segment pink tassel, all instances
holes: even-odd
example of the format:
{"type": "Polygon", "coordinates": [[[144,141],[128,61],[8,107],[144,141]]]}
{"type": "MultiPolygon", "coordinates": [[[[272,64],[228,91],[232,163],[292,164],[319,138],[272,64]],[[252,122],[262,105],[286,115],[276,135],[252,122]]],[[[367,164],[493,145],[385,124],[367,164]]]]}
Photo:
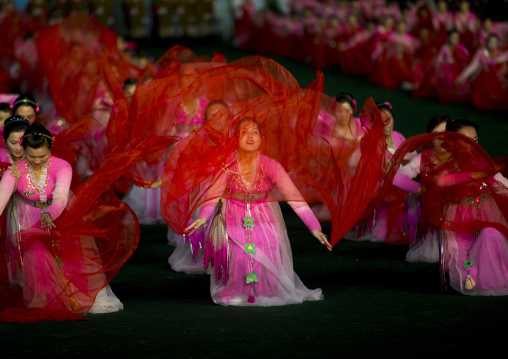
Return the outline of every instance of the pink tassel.
{"type": "Polygon", "coordinates": [[[248,303],[255,303],[255,297],[252,295],[250,295],[248,299],[248,303]]]}

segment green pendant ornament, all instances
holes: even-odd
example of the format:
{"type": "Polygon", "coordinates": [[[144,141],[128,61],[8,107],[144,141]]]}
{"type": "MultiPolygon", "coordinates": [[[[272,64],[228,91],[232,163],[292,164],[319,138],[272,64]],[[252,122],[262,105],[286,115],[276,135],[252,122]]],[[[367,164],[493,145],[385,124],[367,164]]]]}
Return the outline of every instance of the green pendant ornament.
{"type": "Polygon", "coordinates": [[[255,254],[256,252],[256,248],[255,250],[256,245],[252,243],[245,243],[245,249],[244,253],[246,254],[250,253],[255,254]]]}
{"type": "Polygon", "coordinates": [[[258,282],[257,272],[251,272],[253,273],[246,274],[246,284],[249,284],[254,282],[258,282]]]}
{"type": "Polygon", "coordinates": [[[243,217],[244,222],[243,226],[246,227],[254,227],[254,218],[252,217],[243,217]]]}

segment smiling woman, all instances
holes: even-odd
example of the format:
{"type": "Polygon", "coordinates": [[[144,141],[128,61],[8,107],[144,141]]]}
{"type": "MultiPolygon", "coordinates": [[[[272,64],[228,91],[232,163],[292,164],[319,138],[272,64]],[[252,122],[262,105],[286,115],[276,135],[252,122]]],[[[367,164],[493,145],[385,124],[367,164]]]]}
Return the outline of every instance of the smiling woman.
{"type": "Polygon", "coordinates": [[[6,145],[6,149],[0,149],[0,160],[3,162],[7,162],[13,164],[18,162],[24,158],[24,150],[20,142],[20,140],[28,127],[31,125],[25,118],[18,116],[12,116],[5,120],[3,131],[3,137],[6,145]]]}
{"type": "Polygon", "coordinates": [[[68,162],[51,155],[54,139],[44,126],[36,122],[29,127],[19,140],[24,149],[25,157],[7,170],[0,183],[0,213],[6,210],[8,219],[6,240],[0,244],[0,266],[1,272],[0,289],[3,293],[0,299],[0,321],[12,321],[73,320],[80,319],[79,314],[112,312],[122,309],[123,305],[110,290],[101,264],[101,259],[93,237],[78,234],[75,228],[70,232],[60,226],[56,220],[62,215],[69,199],[72,169],[68,162]]]}

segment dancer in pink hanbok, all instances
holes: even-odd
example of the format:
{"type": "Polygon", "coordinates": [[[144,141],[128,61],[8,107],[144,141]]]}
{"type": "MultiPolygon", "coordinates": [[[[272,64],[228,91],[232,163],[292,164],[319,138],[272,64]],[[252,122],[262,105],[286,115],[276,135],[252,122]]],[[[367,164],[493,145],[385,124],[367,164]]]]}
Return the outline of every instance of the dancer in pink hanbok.
{"type": "MultiPolygon", "coordinates": [[[[405,181],[404,188],[421,188],[422,196],[422,207],[426,222],[440,229],[442,238],[442,269],[449,274],[450,286],[464,295],[485,296],[508,295],[508,224],[505,215],[508,204],[508,180],[499,173],[500,169],[477,143],[478,139],[477,124],[467,120],[450,120],[445,127],[447,131],[435,134],[415,136],[406,142],[398,155],[402,156],[407,151],[417,147],[425,146],[421,156],[420,185],[405,181]]],[[[394,161],[396,171],[399,158],[394,161]]]]}
{"type": "MultiPolygon", "coordinates": [[[[244,118],[235,126],[238,137],[238,149],[218,176],[217,180],[207,193],[210,200],[203,205],[197,218],[186,230],[192,232],[207,223],[211,224],[210,231],[220,231],[220,219],[212,219],[217,211],[221,217],[230,243],[230,261],[228,274],[224,271],[222,283],[217,275],[219,263],[215,262],[216,270],[211,279],[211,295],[214,302],[221,305],[250,305],[269,306],[301,303],[306,300],[321,300],[323,296],[320,289],[310,290],[305,287],[293,270],[291,250],[279,204],[272,202],[272,191],[276,189],[285,197],[291,200],[289,204],[317,239],[331,250],[327,237],[321,232],[321,226],[281,165],[274,160],[257,152],[262,142],[262,135],[258,124],[250,118],[244,118]],[[226,194],[228,198],[223,200],[216,196],[220,193],[226,194]]],[[[214,248],[207,244],[205,257],[213,256],[214,248]]]]}
{"type": "MultiPolygon", "coordinates": [[[[347,239],[357,241],[386,242],[392,244],[403,243],[407,240],[402,230],[403,224],[403,209],[405,196],[401,193],[392,191],[392,195],[385,199],[382,192],[373,201],[376,205],[372,205],[368,208],[371,211],[365,222],[358,224],[356,228],[348,234],[347,239]]],[[[385,124],[384,128],[386,145],[386,162],[384,166],[386,172],[387,170],[389,161],[406,138],[400,133],[393,130],[394,126],[394,119],[392,105],[386,102],[376,104],[381,114],[385,124]]],[[[417,153],[408,153],[405,159],[405,164],[414,157],[417,153]]]]}
{"type": "MultiPolygon", "coordinates": [[[[102,178],[91,179],[77,188],[71,197],[70,193],[72,169],[68,162],[51,155],[54,139],[44,126],[35,121],[19,140],[24,149],[25,158],[14,164],[5,172],[0,183],[0,211],[7,212],[7,236],[0,244],[0,321],[11,322],[33,322],[49,320],[81,320],[80,314],[114,312],[123,308],[122,304],[111,291],[107,283],[132,253],[137,243],[137,225],[130,210],[117,199],[100,194],[122,171],[119,165],[115,173],[111,173],[114,159],[102,173],[102,178]]],[[[117,162],[126,162],[124,157],[117,162]]]]}
{"type": "Polygon", "coordinates": [[[476,49],[478,45],[476,39],[476,34],[479,28],[479,21],[473,12],[470,11],[470,2],[466,0],[461,0],[459,6],[459,11],[454,14],[454,22],[455,28],[459,31],[461,43],[467,48],[469,52],[473,53],[476,49]]]}
{"type": "Polygon", "coordinates": [[[452,13],[448,9],[448,5],[447,1],[443,0],[439,0],[437,3],[437,9],[438,11],[432,14],[432,21],[433,27],[435,34],[435,40],[438,46],[446,44],[447,33],[454,28],[454,18],[452,13]]]}
{"type": "MultiPolygon", "coordinates": [[[[415,180],[419,177],[421,169],[421,154],[417,154],[407,165],[400,167],[394,178],[393,183],[396,187],[409,193],[406,200],[405,217],[405,226],[408,226],[410,240],[409,249],[406,255],[406,261],[411,262],[424,262],[433,263],[439,261],[439,248],[438,229],[421,220],[422,215],[421,202],[421,189],[419,183],[415,180]]],[[[437,115],[430,119],[427,125],[427,133],[435,133],[445,131],[447,122],[451,119],[446,115],[437,115]]],[[[436,143],[433,149],[438,153],[443,152],[439,142],[436,143]]]]}
{"type": "MultiPolygon", "coordinates": [[[[168,262],[173,270],[177,272],[184,272],[188,274],[203,274],[207,272],[204,268],[204,251],[196,247],[192,247],[195,241],[191,241],[183,236],[176,235],[169,227],[168,230],[168,242],[176,246],[171,256],[169,257],[168,262]]],[[[217,100],[215,101],[211,101],[206,107],[204,117],[206,123],[208,121],[215,116],[215,123],[218,123],[219,118],[226,128],[228,126],[231,120],[231,115],[229,107],[225,102],[217,100]]],[[[198,215],[196,211],[194,218],[198,215]]],[[[197,231],[195,235],[199,235],[197,231]]]]}
{"type": "Polygon", "coordinates": [[[508,78],[508,50],[500,50],[500,42],[497,35],[491,34],[488,39],[486,47],[477,50],[471,62],[456,79],[457,84],[466,83],[469,79],[474,78],[473,85],[473,103],[476,108],[482,110],[508,110],[508,90],[506,87],[506,82],[508,78]]]}
{"type": "Polygon", "coordinates": [[[459,43],[460,39],[458,31],[453,30],[449,32],[447,43],[442,46],[436,59],[434,76],[435,80],[436,88],[439,99],[442,103],[466,103],[471,101],[472,91],[470,81],[457,81],[457,77],[459,76],[469,63],[471,59],[469,52],[463,45],[459,43]]]}

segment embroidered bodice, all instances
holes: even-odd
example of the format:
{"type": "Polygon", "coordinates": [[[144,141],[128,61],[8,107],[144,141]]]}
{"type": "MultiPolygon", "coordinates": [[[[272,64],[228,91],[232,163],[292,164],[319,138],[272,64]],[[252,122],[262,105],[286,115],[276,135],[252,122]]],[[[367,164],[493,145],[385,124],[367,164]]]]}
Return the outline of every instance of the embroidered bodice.
{"type": "Polygon", "coordinates": [[[67,203],[72,175],[72,168],[67,162],[61,159],[51,156],[46,164],[46,177],[44,180],[42,172],[38,183],[34,183],[30,174],[30,168],[26,160],[22,160],[7,170],[0,183],[0,212],[2,212],[10,198],[11,195],[15,190],[17,195],[28,201],[41,201],[45,198],[53,203],[44,209],[55,219],[62,213],[67,203]],[[19,177],[16,189],[16,177],[19,173],[19,177]],[[38,187],[42,189],[39,192],[38,187]]]}

